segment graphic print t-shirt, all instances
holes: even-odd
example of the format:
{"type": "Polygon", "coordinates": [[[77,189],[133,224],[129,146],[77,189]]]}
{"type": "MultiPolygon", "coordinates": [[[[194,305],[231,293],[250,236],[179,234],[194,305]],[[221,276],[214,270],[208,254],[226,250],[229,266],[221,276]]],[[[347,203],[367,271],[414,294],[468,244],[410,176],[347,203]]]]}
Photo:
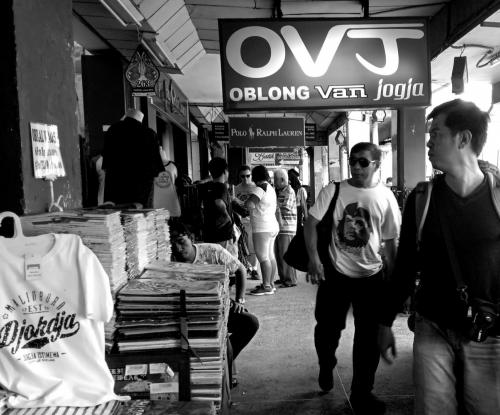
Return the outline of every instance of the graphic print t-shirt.
{"type": "Polygon", "coordinates": [[[193,264],[217,264],[226,266],[230,273],[234,274],[238,269],[238,268],[243,267],[240,261],[236,258],[228,251],[219,244],[205,243],[201,243],[197,244],[194,244],[196,251],[196,255],[193,264]]]}
{"type": "Polygon", "coordinates": [[[25,258],[9,251],[9,241],[0,237],[0,340],[0,385],[12,393],[7,402],[8,407],[18,408],[56,406],[93,406],[118,398],[113,391],[114,383],[104,358],[104,323],[112,317],[113,306],[108,277],[95,255],[82,242],[79,236],[57,234],[52,249],[40,259],[41,276],[31,279],[25,278],[25,258]]]}
{"type": "MultiPolygon", "coordinates": [[[[332,231],[332,242],[330,246],[330,256],[333,264],[340,273],[352,277],[364,277],[372,275],[380,271],[383,265],[380,253],[380,241],[398,238],[401,221],[401,214],[393,193],[386,187],[380,184],[371,188],[358,188],[350,185],[346,180],[340,183],[339,195],[334,212],[334,227],[332,231]]],[[[309,212],[316,220],[321,220],[326,212],[334,194],[336,184],[332,183],[322,189],[316,202],[309,212]]]]}
{"type": "MultiPolygon", "coordinates": [[[[236,198],[237,198],[244,203],[248,200],[249,197],[252,193],[253,189],[257,186],[253,183],[252,183],[248,185],[240,183],[236,186],[235,187],[235,194],[236,198]]],[[[241,218],[241,222],[245,225],[249,225],[250,223],[250,216],[246,216],[241,218]]]]}

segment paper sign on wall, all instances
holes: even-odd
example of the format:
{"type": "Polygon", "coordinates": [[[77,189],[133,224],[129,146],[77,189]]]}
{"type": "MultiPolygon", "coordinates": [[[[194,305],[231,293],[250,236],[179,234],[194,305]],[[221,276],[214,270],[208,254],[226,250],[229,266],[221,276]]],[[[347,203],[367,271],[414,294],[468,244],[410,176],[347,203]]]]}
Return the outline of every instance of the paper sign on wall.
{"type": "Polygon", "coordinates": [[[32,144],[34,170],[35,178],[45,178],[49,176],[62,177],[66,176],[60,149],[60,144],[58,134],[58,129],[57,125],[51,125],[39,123],[30,123],[31,138],[32,144]]]}

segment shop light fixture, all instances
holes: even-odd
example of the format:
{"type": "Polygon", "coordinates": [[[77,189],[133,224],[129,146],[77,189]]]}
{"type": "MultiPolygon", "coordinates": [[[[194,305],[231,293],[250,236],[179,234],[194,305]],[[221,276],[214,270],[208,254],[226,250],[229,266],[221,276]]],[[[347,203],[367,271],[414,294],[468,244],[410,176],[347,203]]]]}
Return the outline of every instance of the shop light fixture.
{"type": "Polygon", "coordinates": [[[140,12],[136,8],[129,0],[99,0],[102,5],[125,27],[129,26],[130,24],[135,23],[139,27],[143,26],[141,22],[144,18],[140,12]]]}
{"type": "Polygon", "coordinates": [[[374,110],[372,113],[372,117],[373,121],[378,122],[382,122],[385,120],[386,114],[385,110],[374,110]]]}
{"type": "Polygon", "coordinates": [[[499,64],[500,62],[500,49],[493,53],[493,49],[492,49],[488,51],[478,60],[477,64],[476,62],[476,67],[480,68],[487,67],[493,67],[499,64]]]}

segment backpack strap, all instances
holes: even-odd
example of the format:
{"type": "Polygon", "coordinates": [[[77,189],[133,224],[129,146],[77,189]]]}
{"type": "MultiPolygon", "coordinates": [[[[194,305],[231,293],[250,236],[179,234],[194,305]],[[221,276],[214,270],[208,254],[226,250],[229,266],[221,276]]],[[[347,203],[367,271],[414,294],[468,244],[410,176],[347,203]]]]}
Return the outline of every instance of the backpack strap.
{"type": "Polygon", "coordinates": [[[494,206],[499,218],[500,218],[500,186],[495,177],[492,173],[488,172],[487,175],[488,182],[490,187],[491,195],[494,206]]]}
{"type": "MultiPolygon", "coordinates": [[[[423,228],[427,214],[428,212],[433,185],[433,180],[428,182],[419,182],[415,189],[415,214],[417,234],[416,235],[417,250],[420,250],[421,241],[423,228]]],[[[499,196],[500,199],[500,193],[499,196]]]]}

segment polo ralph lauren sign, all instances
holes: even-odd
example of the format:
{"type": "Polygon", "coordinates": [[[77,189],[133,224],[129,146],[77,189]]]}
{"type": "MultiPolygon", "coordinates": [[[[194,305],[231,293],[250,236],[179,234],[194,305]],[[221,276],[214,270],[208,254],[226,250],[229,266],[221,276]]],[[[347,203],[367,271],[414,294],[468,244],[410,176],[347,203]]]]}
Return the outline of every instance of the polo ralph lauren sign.
{"type": "Polygon", "coordinates": [[[230,146],[235,147],[268,147],[272,146],[281,147],[287,147],[304,146],[305,135],[304,132],[304,118],[297,117],[291,118],[269,118],[247,117],[229,117],[229,136],[230,146]]]}
{"type": "Polygon", "coordinates": [[[333,19],[307,20],[301,19],[259,20],[219,19],[219,26],[224,108],[228,112],[235,111],[301,108],[343,108],[418,106],[430,105],[430,65],[427,42],[427,25],[425,19],[395,19],[343,20],[333,19]]]}

